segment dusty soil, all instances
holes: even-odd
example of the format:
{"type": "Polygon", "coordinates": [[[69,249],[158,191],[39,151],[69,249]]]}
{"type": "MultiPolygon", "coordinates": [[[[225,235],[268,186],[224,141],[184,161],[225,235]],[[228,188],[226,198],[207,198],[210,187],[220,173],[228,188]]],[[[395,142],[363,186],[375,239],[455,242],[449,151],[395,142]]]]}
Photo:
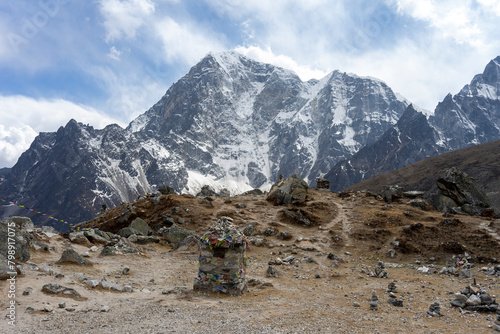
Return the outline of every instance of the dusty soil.
{"type": "MultiPolygon", "coordinates": [[[[256,222],[256,235],[267,239],[262,247],[250,245],[248,249],[248,279],[257,280],[242,297],[198,293],[191,289],[197,270],[198,250],[176,251],[164,243],[138,246],[140,254],[98,257],[99,252],[90,252],[92,266],[54,264],[70,242],[62,236],[45,237],[44,242],[54,247],[50,252],[33,251],[29,264],[52,270],[52,274],[25,265],[26,273],[16,280],[16,327],[7,324],[8,284],[0,281],[2,333],[288,333],[494,333],[491,327],[496,315],[464,311],[450,306],[451,295],[472,283],[472,279],[460,279],[456,276],[423,273],[416,268],[422,265],[441,267],[450,256],[466,252],[471,256],[473,278],[492,295],[500,296],[500,277],[486,276],[480,267],[497,264],[500,259],[499,221],[457,215],[444,222],[442,213],[431,210],[425,211],[411,206],[404,200],[389,205],[364,193],[355,193],[343,198],[329,192],[311,191],[312,200],[300,207],[275,207],[266,202],[264,196],[233,196],[230,203],[222,198],[213,198],[213,208],[198,197],[173,195],[163,196],[157,205],[150,198],[134,203],[135,214],[120,215],[126,207],[117,208],[89,224],[114,233],[137,216],[149,221],[151,228],[160,223],[163,213],[186,220],[183,226],[201,234],[220,216],[230,216],[241,230],[248,223],[256,222]],[[88,277],[99,280],[106,277],[109,282],[132,286],[135,291],[128,293],[91,288],[72,276],[76,273],[84,273],[88,277]],[[85,300],[78,300],[44,294],[41,290],[46,283],[57,283],[77,290],[85,300]],[[268,262],[293,254],[297,260],[296,264],[276,266],[280,274],[279,278],[266,277],[268,262]],[[404,302],[403,307],[396,307],[388,303],[387,285],[396,280],[398,298],[404,302]],[[377,265],[378,259],[386,262],[389,279],[369,277],[368,273],[377,265]],[[282,214],[284,209],[299,211],[313,223],[306,227],[282,214]],[[443,318],[428,318],[425,313],[433,302],[439,302],[443,318]],[[263,234],[267,227],[292,234],[290,241],[263,234]],[[378,311],[370,311],[369,300],[373,290],[379,299],[378,311]],[[328,256],[330,252],[342,259],[336,267],[328,256]],[[389,248],[397,251],[392,259],[388,254],[389,248]],[[34,289],[29,295],[21,295],[29,287],[34,289]],[[109,312],[100,312],[102,306],[109,306],[109,312]],[[42,311],[49,303],[53,312],[42,311]],[[121,273],[126,266],[131,269],[127,275],[121,273]],[[120,217],[103,224],[99,223],[116,216],[120,217]],[[60,302],[66,302],[66,308],[57,308],[60,302]],[[392,241],[399,241],[399,246],[393,247],[392,241]]],[[[90,250],[85,245],[71,245],[79,254],[90,250]]]]}

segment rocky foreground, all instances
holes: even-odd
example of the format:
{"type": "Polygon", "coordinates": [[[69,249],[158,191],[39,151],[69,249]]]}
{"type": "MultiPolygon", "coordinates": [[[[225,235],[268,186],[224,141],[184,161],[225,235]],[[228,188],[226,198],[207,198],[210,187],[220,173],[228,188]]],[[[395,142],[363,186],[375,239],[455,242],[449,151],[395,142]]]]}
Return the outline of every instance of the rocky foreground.
{"type": "MultiPolygon", "coordinates": [[[[15,280],[0,280],[2,332],[9,333],[375,333],[492,333],[500,330],[500,315],[497,302],[500,291],[500,220],[459,214],[445,216],[422,201],[403,197],[388,204],[381,196],[364,192],[339,194],[323,191],[310,190],[302,204],[269,203],[264,195],[224,196],[156,195],[113,209],[66,235],[58,234],[48,228],[40,229],[16,220],[18,273],[15,280]],[[198,273],[198,239],[219,217],[229,217],[248,238],[247,292],[238,297],[193,291],[193,282],[198,273]],[[13,326],[12,313],[12,300],[15,306],[13,326]],[[8,297],[14,287],[15,297],[8,297]]],[[[0,225],[7,226],[14,221],[10,220],[0,225]]]]}

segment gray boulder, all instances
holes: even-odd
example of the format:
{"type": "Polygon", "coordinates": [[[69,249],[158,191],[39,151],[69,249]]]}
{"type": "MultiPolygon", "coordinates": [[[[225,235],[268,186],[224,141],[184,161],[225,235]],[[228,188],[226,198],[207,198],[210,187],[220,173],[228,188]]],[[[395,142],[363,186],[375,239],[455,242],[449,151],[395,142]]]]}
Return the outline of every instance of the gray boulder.
{"type": "Polygon", "coordinates": [[[69,234],[69,240],[73,243],[90,247],[92,245],[90,241],[88,240],[83,231],[77,230],[79,231],[74,231],[69,234]]]}
{"type": "Polygon", "coordinates": [[[176,194],[175,189],[167,185],[161,185],[158,189],[159,192],[163,195],[176,194]]]}
{"type": "Polygon", "coordinates": [[[145,236],[146,236],[150,233],[151,229],[148,224],[147,222],[140,218],[136,218],[129,226],[129,227],[138,231],[140,235],[145,236]]]}
{"type": "Polygon", "coordinates": [[[93,243],[104,244],[108,244],[111,240],[110,236],[106,232],[99,230],[93,229],[89,229],[91,230],[85,230],[83,233],[89,242],[93,243]]]}
{"type": "Polygon", "coordinates": [[[176,249],[180,247],[183,243],[185,239],[191,236],[196,236],[199,240],[199,237],[193,232],[186,229],[175,224],[172,225],[172,226],[163,230],[163,237],[171,244],[173,249],[176,249]]]}
{"type": "Polygon", "coordinates": [[[308,194],[308,185],[298,174],[294,174],[285,180],[281,174],[278,181],[272,186],[268,196],[267,196],[266,200],[270,202],[275,205],[297,204],[301,204],[305,202],[308,194]]]}
{"type": "Polygon", "coordinates": [[[42,226],[42,232],[48,236],[51,237],[49,236],[55,235],[59,235],[57,234],[61,233],[52,226],[51,226],[45,225],[47,226],[42,226]]]}
{"type": "Polygon", "coordinates": [[[90,265],[91,263],[87,260],[85,259],[74,250],[71,248],[69,248],[64,251],[63,252],[60,259],[55,263],[59,264],[70,263],[75,263],[81,265],[90,265]]]}
{"type": "Polygon", "coordinates": [[[60,296],[73,298],[79,300],[83,299],[81,295],[75,290],[71,288],[65,287],[58,284],[54,284],[50,283],[52,284],[47,284],[42,287],[42,292],[46,293],[47,294],[56,295],[60,296]]]}
{"type": "Polygon", "coordinates": [[[10,233],[10,241],[15,240],[15,246],[14,259],[21,262],[25,262],[30,259],[29,241],[31,238],[28,233],[23,232],[16,228],[9,227],[7,224],[3,223],[4,224],[0,224],[0,255],[8,259],[9,245],[9,231],[10,233]],[[12,232],[14,234],[12,237],[12,232]]]}
{"type": "Polygon", "coordinates": [[[120,239],[114,238],[111,243],[103,249],[99,255],[100,256],[107,256],[121,254],[134,254],[139,252],[138,249],[133,246],[130,242],[130,241],[125,238],[118,238],[120,239]]]}
{"type": "Polygon", "coordinates": [[[263,194],[262,190],[261,190],[257,188],[255,188],[255,189],[247,191],[244,193],[242,194],[245,195],[261,195],[263,194]]]}
{"type": "Polygon", "coordinates": [[[477,184],[474,180],[466,174],[453,167],[444,172],[444,173],[437,181],[438,192],[432,196],[431,203],[440,211],[446,213],[465,212],[471,215],[477,215],[481,214],[483,210],[490,207],[490,201],[485,193],[477,184]]]}
{"type": "Polygon", "coordinates": [[[383,188],[380,194],[382,198],[383,198],[385,202],[391,203],[396,200],[402,197],[403,195],[403,188],[397,185],[390,185],[383,188]]]}
{"type": "Polygon", "coordinates": [[[14,217],[11,217],[5,218],[4,223],[8,225],[8,226],[12,226],[12,223],[14,223],[16,228],[24,232],[28,232],[33,231],[35,227],[33,223],[30,218],[26,217],[12,216],[14,217]]]}
{"type": "Polygon", "coordinates": [[[117,234],[122,237],[127,238],[131,236],[132,235],[142,235],[141,232],[129,226],[130,227],[126,227],[119,230],[117,234]]]}
{"type": "Polygon", "coordinates": [[[4,256],[0,255],[0,280],[6,280],[10,278],[11,276],[10,272],[15,272],[15,269],[14,271],[8,266],[8,262],[6,258],[4,256]]]}
{"type": "Polygon", "coordinates": [[[201,189],[200,192],[195,196],[200,197],[207,197],[216,196],[218,195],[213,188],[208,185],[204,185],[201,189]]]}

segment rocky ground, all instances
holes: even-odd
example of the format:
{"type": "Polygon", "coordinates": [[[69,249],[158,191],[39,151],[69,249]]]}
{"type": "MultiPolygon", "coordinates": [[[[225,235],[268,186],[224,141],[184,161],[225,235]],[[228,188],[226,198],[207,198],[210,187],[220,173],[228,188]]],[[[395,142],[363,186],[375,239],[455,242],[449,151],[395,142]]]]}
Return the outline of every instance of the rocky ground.
{"type": "Polygon", "coordinates": [[[38,233],[38,238],[50,247],[48,251],[31,249],[31,257],[24,266],[24,275],[18,275],[15,286],[16,327],[8,325],[9,281],[0,281],[2,333],[324,333],[493,333],[497,313],[473,311],[450,305],[456,293],[471,285],[476,290],[483,288],[493,299],[500,295],[500,254],[499,220],[461,215],[445,216],[429,207],[415,207],[407,198],[388,204],[381,199],[364,192],[341,194],[309,190],[309,200],[301,206],[274,206],[265,200],[265,195],[202,198],[186,195],[171,195],[141,200],[132,205],[133,215],[123,206],[110,211],[88,224],[115,233],[127,226],[132,218],[141,217],[154,229],[169,219],[200,235],[221,216],[230,216],[240,230],[255,231],[248,238],[248,291],[239,298],[193,291],[193,280],[197,273],[198,249],[188,244],[176,250],[160,236],[158,242],[142,244],[128,238],[139,253],[99,256],[106,245],[101,243],[71,243],[66,236],[38,233]],[[69,245],[92,264],[56,263],[69,245]],[[41,290],[50,283],[73,289],[80,295],[54,295],[41,290]],[[433,303],[439,303],[441,316],[431,316],[426,313],[433,303]],[[279,272],[277,277],[267,275],[270,266],[279,272]],[[387,288],[392,282],[395,287],[391,293],[387,288]]]}

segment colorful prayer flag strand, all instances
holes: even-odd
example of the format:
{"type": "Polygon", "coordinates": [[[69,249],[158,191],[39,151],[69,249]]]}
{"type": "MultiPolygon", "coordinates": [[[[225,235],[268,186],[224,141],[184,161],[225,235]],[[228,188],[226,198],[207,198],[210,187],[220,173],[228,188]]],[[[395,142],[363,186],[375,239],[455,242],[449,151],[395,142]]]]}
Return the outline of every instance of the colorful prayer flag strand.
{"type": "Polygon", "coordinates": [[[2,199],[0,199],[0,201],[7,203],[10,205],[14,205],[20,208],[22,208],[30,211],[34,213],[39,214],[55,221],[60,222],[61,222],[68,225],[73,226],[73,224],[69,223],[64,220],[61,220],[44,213],[41,212],[30,208],[20,204],[2,199]]]}

